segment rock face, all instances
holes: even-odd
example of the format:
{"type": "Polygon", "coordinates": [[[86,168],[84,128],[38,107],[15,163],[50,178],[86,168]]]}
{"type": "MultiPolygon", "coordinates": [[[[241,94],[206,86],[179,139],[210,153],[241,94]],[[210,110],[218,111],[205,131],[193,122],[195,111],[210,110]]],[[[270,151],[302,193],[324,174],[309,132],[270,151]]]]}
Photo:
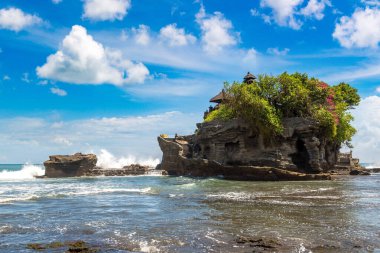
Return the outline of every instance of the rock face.
{"type": "Polygon", "coordinates": [[[93,169],[96,165],[97,159],[96,155],[92,154],[87,154],[77,153],[73,155],[54,155],[49,157],[49,160],[44,162],[45,170],[45,176],[50,178],[69,177],[73,177],[82,176],[93,169]]]}
{"type": "Polygon", "coordinates": [[[163,154],[161,169],[167,171],[169,175],[210,176],[222,175],[226,178],[250,180],[297,180],[320,179],[329,179],[330,177],[322,172],[333,168],[336,162],[340,147],[323,138],[318,126],[313,120],[305,118],[285,118],[283,122],[284,130],[282,135],[269,142],[260,134],[251,129],[247,124],[237,119],[226,122],[215,121],[197,124],[196,134],[172,139],[158,137],[158,141],[163,154]]]}
{"type": "Polygon", "coordinates": [[[155,170],[149,166],[145,166],[137,164],[133,164],[131,165],[125,166],[122,168],[107,169],[96,167],[86,173],[86,176],[129,176],[144,175],[146,174],[155,172],[155,170]]]}

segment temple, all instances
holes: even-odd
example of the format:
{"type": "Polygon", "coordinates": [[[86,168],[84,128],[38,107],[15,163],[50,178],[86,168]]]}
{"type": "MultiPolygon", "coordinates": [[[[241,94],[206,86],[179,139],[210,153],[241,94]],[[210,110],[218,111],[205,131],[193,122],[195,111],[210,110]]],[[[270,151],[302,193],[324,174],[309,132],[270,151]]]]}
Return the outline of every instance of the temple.
{"type": "MultiPolygon", "coordinates": [[[[171,138],[158,137],[158,141],[163,154],[161,169],[165,171],[170,175],[185,176],[222,176],[229,179],[250,180],[296,180],[329,179],[332,171],[343,171],[348,174],[354,170],[362,170],[357,159],[352,158],[352,154],[341,154],[339,145],[329,140],[321,131],[319,124],[314,119],[306,117],[282,117],[283,132],[273,141],[269,143],[264,135],[251,127],[241,119],[237,118],[223,121],[219,120],[213,120],[209,122],[198,123],[194,135],[178,136],[171,138]]],[[[205,119],[210,112],[215,110],[228,99],[228,94],[223,90],[218,94],[211,98],[209,102],[217,104],[211,107],[205,113],[205,119]]],[[[256,77],[249,72],[242,81],[247,84],[254,84],[256,77]]]]}
{"type": "MultiPolygon", "coordinates": [[[[204,119],[206,119],[208,115],[208,114],[217,109],[218,109],[219,105],[223,103],[227,100],[226,94],[224,89],[221,89],[223,90],[209,100],[210,103],[216,103],[216,105],[214,107],[210,105],[210,106],[207,111],[204,112],[204,119]]],[[[249,84],[253,84],[256,78],[254,75],[249,72],[248,72],[246,76],[243,78],[243,82],[249,84]]]]}

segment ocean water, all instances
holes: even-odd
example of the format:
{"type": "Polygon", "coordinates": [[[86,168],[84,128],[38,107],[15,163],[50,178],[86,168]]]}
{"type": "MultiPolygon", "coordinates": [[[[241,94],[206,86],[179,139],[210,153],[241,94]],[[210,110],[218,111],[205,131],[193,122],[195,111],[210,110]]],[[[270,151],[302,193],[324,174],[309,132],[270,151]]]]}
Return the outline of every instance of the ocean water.
{"type": "Polygon", "coordinates": [[[32,175],[42,175],[44,171],[40,165],[0,165],[0,252],[34,252],[26,248],[27,243],[49,243],[55,241],[83,240],[91,244],[99,246],[102,252],[252,252],[247,245],[237,245],[234,240],[239,236],[254,236],[276,238],[290,245],[290,252],[380,252],[380,174],[363,177],[353,177],[348,180],[299,182],[253,182],[227,181],[219,179],[195,179],[182,177],[150,176],[124,177],[93,177],[62,179],[34,179],[32,175]]]}

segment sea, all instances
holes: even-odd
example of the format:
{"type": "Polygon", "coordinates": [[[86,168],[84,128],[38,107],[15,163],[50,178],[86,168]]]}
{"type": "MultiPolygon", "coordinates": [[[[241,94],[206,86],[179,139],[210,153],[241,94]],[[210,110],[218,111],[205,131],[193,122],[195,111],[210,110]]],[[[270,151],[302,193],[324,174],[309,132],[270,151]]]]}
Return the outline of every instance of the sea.
{"type": "MultiPolygon", "coordinates": [[[[118,177],[92,177],[49,179],[37,179],[33,176],[44,174],[43,165],[10,165],[2,164],[0,168],[0,252],[36,252],[26,246],[31,243],[45,243],[81,240],[98,247],[100,252],[254,252],[247,243],[243,245],[236,242],[239,237],[271,238],[289,246],[285,252],[380,252],[380,174],[345,178],[333,181],[267,182],[230,181],[217,178],[202,179],[196,178],[162,176],[158,173],[144,176],[118,177]]],[[[58,249],[48,249],[41,252],[62,252],[58,249]]],[[[270,248],[263,248],[264,252],[272,252],[270,248]]]]}

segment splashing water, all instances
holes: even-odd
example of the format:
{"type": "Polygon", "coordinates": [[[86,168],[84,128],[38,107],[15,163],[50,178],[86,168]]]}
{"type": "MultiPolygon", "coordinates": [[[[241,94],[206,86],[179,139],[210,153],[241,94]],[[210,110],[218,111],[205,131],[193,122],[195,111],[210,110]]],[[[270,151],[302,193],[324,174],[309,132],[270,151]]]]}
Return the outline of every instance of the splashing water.
{"type": "Polygon", "coordinates": [[[23,180],[34,179],[36,175],[37,176],[42,176],[46,173],[42,166],[36,165],[26,164],[24,164],[21,170],[14,171],[10,170],[6,170],[0,171],[0,181],[9,180],[23,180]]]}
{"type": "Polygon", "coordinates": [[[121,168],[128,165],[134,164],[138,164],[146,166],[154,167],[161,162],[160,161],[160,160],[156,158],[156,159],[152,158],[144,159],[138,159],[135,157],[130,155],[126,157],[122,157],[118,158],[106,150],[102,148],[100,154],[97,155],[98,158],[97,165],[98,166],[102,168],[121,168]]]}

